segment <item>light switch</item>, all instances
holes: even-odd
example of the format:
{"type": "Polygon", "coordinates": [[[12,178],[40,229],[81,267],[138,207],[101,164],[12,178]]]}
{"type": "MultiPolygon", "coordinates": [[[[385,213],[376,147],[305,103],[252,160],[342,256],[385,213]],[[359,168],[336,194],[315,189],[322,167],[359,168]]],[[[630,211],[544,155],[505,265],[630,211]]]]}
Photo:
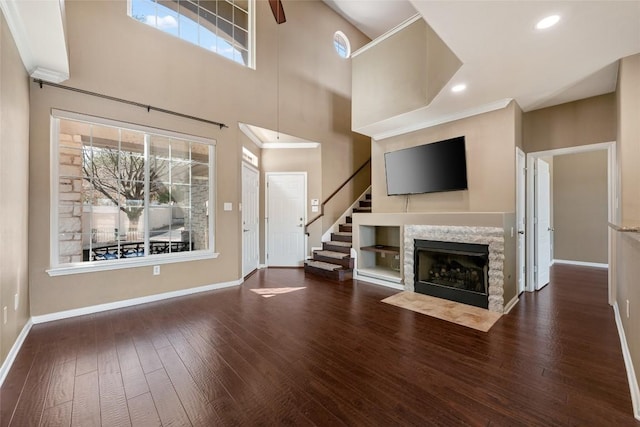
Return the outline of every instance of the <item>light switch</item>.
{"type": "Polygon", "coordinates": [[[312,206],[311,209],[312,213],[313,211],[314,213],[319,211],[319,207],[317,206],[312,206]]]}
{"type": "Polygon", "coordinates": [[[224,211],[231,211],[233,210],[233,206],[231,202],[225,202],[223,206],[224,211]]]}

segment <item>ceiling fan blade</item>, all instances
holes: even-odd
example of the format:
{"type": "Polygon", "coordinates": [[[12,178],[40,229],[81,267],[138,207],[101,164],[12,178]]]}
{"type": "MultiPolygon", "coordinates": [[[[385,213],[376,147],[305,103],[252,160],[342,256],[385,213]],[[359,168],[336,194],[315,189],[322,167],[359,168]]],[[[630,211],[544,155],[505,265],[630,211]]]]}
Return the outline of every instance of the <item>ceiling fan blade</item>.
{"type": "Polygon", "coordinates": [[[282,24],[282,23],[286,22],[286,18],[284,12],[283,6],[281,0],[269,0],[269,4],[273,13],[275,19],[278,24],[282,24]]]}

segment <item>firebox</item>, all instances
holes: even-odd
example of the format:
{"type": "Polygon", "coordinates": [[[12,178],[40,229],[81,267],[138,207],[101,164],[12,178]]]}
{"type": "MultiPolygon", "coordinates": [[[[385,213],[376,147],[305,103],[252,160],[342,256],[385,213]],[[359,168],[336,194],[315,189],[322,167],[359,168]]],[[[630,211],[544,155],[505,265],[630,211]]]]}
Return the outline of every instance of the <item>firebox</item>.
{"type": "Polygon", "coordinates": [[[481,244],[420,240],[415,239],[414,244],[414,291],[420,293],[488,309],[488,290],[489,246],[481,244]]]}

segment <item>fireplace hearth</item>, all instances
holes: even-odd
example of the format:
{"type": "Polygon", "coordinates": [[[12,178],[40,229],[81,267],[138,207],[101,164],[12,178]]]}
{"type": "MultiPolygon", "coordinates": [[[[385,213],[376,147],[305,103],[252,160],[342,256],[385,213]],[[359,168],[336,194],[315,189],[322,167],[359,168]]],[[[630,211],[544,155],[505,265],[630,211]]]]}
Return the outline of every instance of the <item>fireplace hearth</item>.
{"type": "Polygon", "coordinates": [[[414,275],[415,279],[414,288],[416,292],[480,307],[485,309],[489,307],[488,290],[489,246],[484,244],[465,243],[425,240],[415,239],[414,244],[414,275]]]}

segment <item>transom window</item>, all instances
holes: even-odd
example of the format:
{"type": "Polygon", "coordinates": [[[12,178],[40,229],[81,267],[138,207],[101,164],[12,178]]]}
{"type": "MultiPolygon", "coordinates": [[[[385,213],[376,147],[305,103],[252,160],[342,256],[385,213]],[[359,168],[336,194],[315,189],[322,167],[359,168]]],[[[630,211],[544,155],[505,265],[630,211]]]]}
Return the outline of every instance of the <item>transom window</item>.
{"type": "Polygon", "coordinates": [[[176,36],[246,66],[254,68],[253,53],[253,12],[254,0],[129,0],[128,12],[131,17],[163,31],[176,36]]]}
{"type": "Polygon", "coordinates": [[[56,112],[52,118],[53,138],[52,151],[55,159],[53,200],[52,267],[96,267],[101,270],[110,265],[126,266],[148,260],[150,263],[175,261],[213,256],[213,220],[208,201],[213,200],[213,173],[214,141],[196,137],[65,112],[56,112]]]}

